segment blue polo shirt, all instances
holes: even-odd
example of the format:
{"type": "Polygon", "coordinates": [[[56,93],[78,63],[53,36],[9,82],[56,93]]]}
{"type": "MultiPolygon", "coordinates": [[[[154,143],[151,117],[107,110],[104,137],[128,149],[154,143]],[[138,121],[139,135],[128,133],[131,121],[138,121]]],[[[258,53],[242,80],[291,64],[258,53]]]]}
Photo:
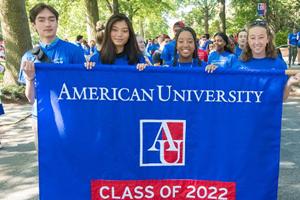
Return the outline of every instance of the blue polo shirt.
{"type": "Polygon", "coordinates": [[[167,64],[171,62],[174,58],[174,54],[176,43],[176,42],[177,41],[173,40],[171,41],[167,44],[165,45],[163,50],[161,54],[161,59],[162,59],[164,64],[167,64]]]}
{"type": "MultiPolygon", "coordinates": [[[[117,54],[115,61],[113,64],[118,65],[129,65],[128,62],[128,58],[126,54],[122,53],[121,54],[117,54]]],[[[96,53],[94,53],[90,59],[90,62],[95,62],[97,64],[104,64],[101,62],[100,55],[101,55],[99,51],[96,51],[96,53]]],[[[145,59],[143,55],[139,55],[138,58],[138,63],[146,63],[145,59]]]]}
{"type": "MultiPolygon", "coordinates": [[[[39,42],[39,46],[47,56],[51,62],[51,63],[64,64],[82,64],[86,61],[85,60],[82,50],[74,44],[61,40],[57,36],[51,44],[44,44],[41,42],[39,42]]],[[[36,60],[35,56],[30,52],[32,51],[27,51],[23,56],[21,62],[21,66],[24,61],[29,60],[27,61],[32,61],[35,63],[42,63],[38,60],[36,60]]],[[[20,69],[18,81],[23,84],[26,84],[25,75],[21,67],[20,68],[20,69]]],[[[36,101],[35,101],[32,112],[33,116],[37,116],[36,103],[36,101]]]]}
{"type": "Polygon", "coordinates": [[[210,54],[209,53],[208,61],[208,65],[212,64],[218,66],[216,67],[228,68],[232,68],[238,63],[238,59],[237,59],[236,55],[229,52],[225,51],[221,53],[215,51],[210,54]]]}
{"type": "Polygon", "coordinates": [[[264,70],[268,69],[272,70],[276,69],[280,69],[284,70],[287,69],[287,66],[285,62],[279,57],[278,57],[274,59],[272,58],[262,58],[256,59],[258,58],[253,58],[248,61],[240,61],[236,68],[241,69],[256,69],[254,70],[264,69],[264,70]]]}
{"type": "Polygon", "coordinates": [[[2,105],[0,101],[0,115],[4,114],[4,110],[2,105]]]}

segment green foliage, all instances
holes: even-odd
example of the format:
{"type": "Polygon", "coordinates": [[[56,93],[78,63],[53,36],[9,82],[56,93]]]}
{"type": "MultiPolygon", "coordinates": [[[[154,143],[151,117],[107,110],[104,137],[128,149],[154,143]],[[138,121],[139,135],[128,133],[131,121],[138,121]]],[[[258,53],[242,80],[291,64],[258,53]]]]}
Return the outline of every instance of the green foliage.
{"type": "Polygon", "coordinates": [[[287,45],[287,38],[289,31],[287,30],[282,30],[278,32],[277,33],[275,39],[275,43],[277,47],[283,45],[287,45]]]}
{"type": "Polygon", "coordinates": [[[1,91],[0,99],[4,102],[8,102],[7,101],[11,102],[12,101],[14,102],[23,101],[21,102],[26,101],[25,92],[25,87],[23,86],[13,85],[15,86],[7,86],[2,88],[1,91]]]}

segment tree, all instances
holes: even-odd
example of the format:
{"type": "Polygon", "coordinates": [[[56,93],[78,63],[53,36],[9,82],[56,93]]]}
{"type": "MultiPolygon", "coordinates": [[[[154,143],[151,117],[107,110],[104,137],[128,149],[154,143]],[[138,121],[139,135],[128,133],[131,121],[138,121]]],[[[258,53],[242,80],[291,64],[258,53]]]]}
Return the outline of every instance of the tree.
{"type": "Polygon", "coordinates": [[[220,22],[221,22],[220,31],[226,34],[226,12],[225,14],[226,9],[225,4],[225,0],[218,0],[219,4],[219,10],[220,8],[219,12],[220,22]]]}
{"type": "Polygon", "coordinates": [[[117,0],[112,0],[112,2],[111,4],[109,0],[106,0],[106,4],[112,14],[118,14],[119,12],[119,1],[117,0]]]}
{"type": "Polygon", "coordinates": [[[30,33],[27,15],[25,9],[25,1],[23,0],[14,1],[8,0],[0,0],[0,14],[2,30],[3,36],[5,41],[6,55],[6,69],[4,75],[4,85],[16,85],[17,83],[18,76],[20,65],[21,58],[24,53],[28,50],[32,48],[30,33]]]}
{"type": "MultiPolygon", "coordinates": [[[[217,0],[186,0],[182,3],[184,3],[185,7],[190,7],[192,6],[193,8],[189,13],[185,14],[184,18],[190,25],[194,26],[195,30],[199,32],[209,33],[209,30],[210,22],[213,18],[216,12],[215,8],[217,3],[217,0]],[[203,29],[202,27],[204,27],[204,31],[203,29]]],[[[178,2],[181,3],[181,1],[178,2]]]]}
{"type": "Polygon", "coordinates": [[[91,39],[95,40],[96,36],[96,24],[98,20],[99,22],[99,14],[97,0],[84,0],[85,5],[86,9],[87,24],[88,36],[88,40],[90,41],[91,39]]]}

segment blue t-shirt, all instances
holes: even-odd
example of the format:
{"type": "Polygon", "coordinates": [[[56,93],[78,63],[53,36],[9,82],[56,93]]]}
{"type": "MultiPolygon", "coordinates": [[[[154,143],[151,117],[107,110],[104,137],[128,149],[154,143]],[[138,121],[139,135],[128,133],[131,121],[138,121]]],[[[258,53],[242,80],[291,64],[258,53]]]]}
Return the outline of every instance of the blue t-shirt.
{"type": "Polygon", "coordinates": [[[0,101],[0,115],[4,114],[4,110],[2,105],[0,101]]]}
{"type": "MultiPolygon", "coordinates": [[[[193,59],[192,62],[185,63],[179,62],[178,61],[174,67],[189,67],[187,68],[196,67],[206,67],[207,65],[208,64],[204,61],[201,61],[200,65],[197,59],[193,59]]],[[[174,64],[170,65],[170,66],[174,66],[172,65],[174,64]]]]}
{"type": "Polygon", "coordinates": [[[171,41],[167,44],[165,45],[163,50],[161,54],[161,59],[162,59],[164,64],[167,64],[171,62],[174,58],[174,54],[176,42],[177,41],[173,40],[171,41]]]}
{"type": "Polygon", "coordinates": [[[247,61],[241,61],[240,59],[238,66],[237,64],[236,68],[241,69],[253,69],[257,70],[262,69],[266,70],[267,69],[283,69],[283,70],[287,69],[287,65],[286,64],[281,58],[278,57],[274,59],[272,58],[260,58],[262,59],[253,58],[247,61]]]}
{"type": "Polygon", "coordinates": [[[297,35],[298,44],[298,48],[300,48],[300,32],[298,32],[297,35]]]}
{"type": "MultiPolygon", "coordinates": [[[[126,54],[121,54],[117,55],[114,63],[112,64],[121,65],[128,65],[128,59],[126,54]]],[[[100,56],[100,52],[98,51],[95,52],[97,53],[94,53],[90,59],[90,62],[95,62],[97,64],[104,64],[101,61],[100,56]]],[[[146,63],[145,59],[143,55],[139,55],[138,58],[138,63],[146,63]]]]}
{"type": "Polygon", "coordinates": [[[160,45],[158,43],[155,43],[151,44],[148,46],[146,51],[148,55],[146,55],[151,57],[155,51],[159,49],[160,45]]]}
{"type": "Polygon", "coordinates": [[[234,54],[239,58],[243,51],[238,45],[236,47],[235,45],[234,54]]]}
{"type": "MultiPolygon", "coordinates": [[[[47,44],[47,45],[40,42],[39,45],[43,51],[47,56],[51,62],[51,63],[64,64],[82,64],[86,61],[85,60],[83,53],[77,46],[71,43],[62,40],[58,38],[55,38],[55,39],[51,44],[47,44]]],[[[21,66],[24,61],[29,60],[27,61],[32,61],[35,63],[42,63],[38,60],[36,60],[35,56],[30,52],[32,51],[27,51],[23,56],[21,62],[21,66]]],[[[19,76],[18,80],[21,84],[26,84],[25,75],[21,67],[20,68],[19,76]]],[[[35,100],[33,107],[32,115],[37,116],[36,104],[35,100]]]]}
{"type": "Polygon", "coordinates": [[[213,51],[213,52],[209,54],[208,61],[208,65],[212,64],[217,66],[218,67],[229,68],[233,68],[238,63],[238,59],[237,59],[236,55],[229,52],[225,51],[221,53],[216,52],[218,51],[213,51]]]}
{"type": "Polygon", "coordinates": [[[206,42],[202,45],[198,47],[203,50],[208,50],[209,44],[210,44],[214,43],[210,40],[209,40],[205,41],[206,42]]]}
{"type": "Polygon", "coordinates": [[[289,44],[293,46],[296,46],[298,43],[297,38],[297,34],[291,33],[288,35],[289,44]]]}

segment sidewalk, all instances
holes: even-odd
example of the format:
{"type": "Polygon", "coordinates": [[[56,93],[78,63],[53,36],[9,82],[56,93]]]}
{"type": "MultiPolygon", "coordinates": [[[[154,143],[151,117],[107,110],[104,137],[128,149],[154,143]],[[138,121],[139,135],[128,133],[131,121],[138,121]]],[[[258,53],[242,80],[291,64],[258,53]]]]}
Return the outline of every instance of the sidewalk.
{"type": "Polygon", "coordinates": [[[3,147],[0,151],[0,200],[33,200],[38,199],[38,188],[37,165],[37,155],[35,149],[33,140],[34,140],[31,128],[31,105],[4,104],[5,115],[0,116],[0,134],[1,142],[3,147]]]}
{"type": "MultiPolygon", "coordinates": [[[[31,117],[27,117],[30,115],[31,105],[4,104],[4,107],[6,114],[0,117],[0,136],[4,147],[0,151],[0,200],[38,200],[38,180],[37,157],[36,151],[35,151],[33,134],[31,128],[31,117]]],[[[284,109],[282,121],[281,155],[278,200],[299,200],[300,196],[300,126],[299,122],[300,116],[300,97],[294,97],[284,104],[284,109]]]]}

